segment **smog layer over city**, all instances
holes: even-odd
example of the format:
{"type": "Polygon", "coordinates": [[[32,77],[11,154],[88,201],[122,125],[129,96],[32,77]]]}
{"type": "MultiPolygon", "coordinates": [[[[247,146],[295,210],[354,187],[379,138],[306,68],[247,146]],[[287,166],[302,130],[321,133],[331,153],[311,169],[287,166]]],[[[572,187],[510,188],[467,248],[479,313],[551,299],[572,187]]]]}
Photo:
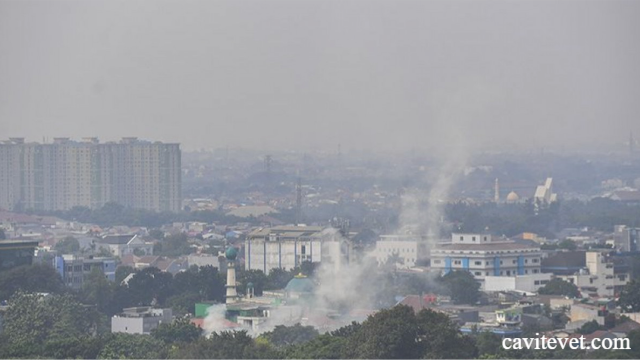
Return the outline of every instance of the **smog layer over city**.
{"type": "Polygon", "coordinates": [[[362,0],[276,0],[158,1],[0,0],[0,358],[165,359],[528,358],[640,359],[640,51],[640,1],[362,0]]]}

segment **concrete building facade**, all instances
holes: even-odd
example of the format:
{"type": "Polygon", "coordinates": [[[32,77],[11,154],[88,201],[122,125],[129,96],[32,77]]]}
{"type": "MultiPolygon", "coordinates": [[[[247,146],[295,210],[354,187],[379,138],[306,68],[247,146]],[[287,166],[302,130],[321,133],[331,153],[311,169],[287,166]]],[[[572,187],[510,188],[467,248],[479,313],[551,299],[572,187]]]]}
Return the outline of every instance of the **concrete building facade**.
{"type": "Polygon", "coordinates": [[[428,252],[426,239],[411,235],[382,235],[376,243],[376,247],[374,251],[374,255],[379,265],[385,264],[396,255],[399,262],[394,265],[399,268],[410,268],[415,267],[418,260],[426,259],[428,252]]]}
{"type": "Polygon", "coordinates": [[[181,152],[178,144],[168,144],[157,142],[140,141],[135,138],[124,138],[119,142],[100,143],[96,138],[87,138],[79,142],[64,138],[54,138],[53,143],[25,143],[23,138],[12,138],[0,144],[0,208],[5,209],[67,210],[75,206],[98,208],[109,202],[115,202],[125,206],[160,211],[179,211],[181,207],[181,152]]]}
{"type": "Polygon", "coordinates": [[[97,246],[104,248],[111,252],[114,256],[121,257],[128,255],[135,255],[139,254],[143,256],[148,255],[153,255],[153,243],[144,241],[136,235],[106,235],[97,242],[97,246]]]}
{"type": "Polygon", "coordinates": [[[105,278],[110,281],[115,281],[116,261],[112,258],[83,258],[72,255],[64,255],[60,256],[56,256],[53,260],[53,266],[60,275],[66,285],[75,289],[81,289],[84,283],[84,282],[94,269],[97,269],[104,274],[105,278]]]}
{"type": "Polygon", "coordinates": [[[540,266],[541,252],[539,247],[519,243],[501,238],[495,239],[490,234],[460,234],[454,233],[450,242],[442,242],[435,245],[431,252],[431,267],[445,274],[453,270],[462,270],[469,271],[478,280],[482,281],[488,276],[519,276],[540,273],[540,266]]]}
{"type": "Polygon", "coordinates": [[[342,237],[336,229],[310,226],[280,226],[268,228],[262,228],[249,233],[245,241],[245,270],[261,270],[266,273],[277,268],[289,270],[298,266],[306,261],[313,262],[319,262],[331,265],[337,270],[348,262],[351,251],[351,245],[349,240],[342,237]]]}
{"type": "Polygon", "coordinates": [[[170,324],[172,321],[172,309],[156,309],[148,307],[134,307],[132,308],[125,308],[121,314],[113,316],[111,319],[111,332],[114,333],[119,332],[133,334],[150,334],[152,330],[156,328],[162,323],[170,324]]]}
{"type": "Polygon", "coordinates": [[[586,268],[581,270],[575,274],[560,276],[559,277],[576,285],[582,292],[596,294],[599,296],[608,297],[616,295],[630,280],[630,274],[627,272],[616,272],[614,263],[608,259],[605,253],[594,251],[589,251],[585,253],[586,259],[586,268]]]}
{"type": "Polygon", "coordinates": [[[614,231],[613,235],[614,245],[616,249],[622,252],[636,252],[639,250],[640,232],[640,228],[629,227],[625,225],[614,225],[614,231]]]}
{"type": "Polygon", "coordinates": [[[536,293],[539,289],[547,284],[551,279],[553,275],[549,273],[536,273],[538,274],[519,275],[507,277],[508,276],[485,276],[482,291],[492,292],[513,291],[519,291],[531,293],[536,293]]]}

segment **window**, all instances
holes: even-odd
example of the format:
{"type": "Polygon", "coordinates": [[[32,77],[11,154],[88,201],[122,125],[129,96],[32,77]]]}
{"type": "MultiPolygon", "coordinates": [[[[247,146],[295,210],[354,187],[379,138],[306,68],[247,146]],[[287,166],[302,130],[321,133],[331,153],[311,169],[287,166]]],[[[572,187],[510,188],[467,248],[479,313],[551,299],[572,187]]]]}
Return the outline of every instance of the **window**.
{"type": "Polygon", "coordinates": [[[534,280],[534,285],[540,285],[540,281],[536,280],[535,282],[534,280]]]}
{"type": "Polygon", "coordinates": [[[461,261],[459,260],[455,260],[454,263],[456,265],[460,265],[461,263],[461,261]]]}
{"type": "Polygon", "coordinates": [[[472,241],[476,241],[476,237],[474,235],[472,238],[472,241]]]}
{"type": "Polygon", "coordinates": [[[464,237],[462,236],[460,236],[460,241],[463,241],[464,239],[464,237]]]}
{"type": "Polygon", "coordinates": [[[480,273],[482,272],[474,272],[474,275],[479,276],[483,275],[480,273]]]}
{"type": "Polygon", "coordinates": [[[487,242],[485,241],[487,241],[487,237],[485,236],[483,239],[483,241],[487,242]]]}
{"type": "Polygon", "coordinates": [[[535,269],[533,271],[534,274],[539,272],[539,270],[535,269]]]}
{"type": "Polygon", "coordinates": [[[434,260],[434,262],[433,260],[434,264],[440,264],[441,262],[441,260],[434,260]]]}
{"type": "Polygon", "coordinates": [[[475,261],[474,264],[477,265],[482,265],[482,261],[475,261]]]}
{"type": "Polygon", "coordinates": [[[512,264],[516,264],[517,262],[517,260],[512,260],[512,264]]]}
{"type": "Polygon", "coordinates": [[[533,259],[532,260],[533,263],[538,263],[539,261],[539,259],[537,258],[535,258],[533,259]]]}

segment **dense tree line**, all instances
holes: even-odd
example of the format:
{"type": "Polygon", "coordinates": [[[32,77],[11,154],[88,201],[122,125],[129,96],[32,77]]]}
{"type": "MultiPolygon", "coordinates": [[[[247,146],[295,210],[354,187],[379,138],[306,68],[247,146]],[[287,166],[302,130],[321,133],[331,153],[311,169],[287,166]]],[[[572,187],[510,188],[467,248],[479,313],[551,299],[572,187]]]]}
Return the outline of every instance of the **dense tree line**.
{"type": "Polygon", "coordinates": [[[248,218],[241,218],[224,214],[224,212],[216,210],[207,210],[188,212],[156,212],[151,210],[137,209],[126,207],[116,203],[108,203],[100,208],[94,209],[78,206],[66,211],[56,211],[26,210],[27,213],[32,214],[54,216],[67,220],[93,224],[104,226],[124,225],[129,226],[142,226],[150,228],[158,228],[163,225],[178,222],[195,221],[209,223],[221,223],[230,224],[241,222],[257,223],[256,219],[252,217],[248,218]]]}
{"type": "Polygon", "coordinates": [[[574,200],[556,202],[547,207],[541,207],[540,211],[535,210],[534,202],[528,201],[516,204],[498,204],[492,203],[474,204],[460,203],[445,205],[444,210],[446,219],[453,223],[455,227],[450,231],[477,232],[488,231],[497,235],[513,236],[523,232],[532,232],[553,238],[555,232],[568,227],[576,228],[587,227],[602,231],[612,231],[614,225],[622,224],[630,226],[640,226],[640,206],[630,206],[623,203],[604,198],[596,198],[586,202],[574,200]]]}

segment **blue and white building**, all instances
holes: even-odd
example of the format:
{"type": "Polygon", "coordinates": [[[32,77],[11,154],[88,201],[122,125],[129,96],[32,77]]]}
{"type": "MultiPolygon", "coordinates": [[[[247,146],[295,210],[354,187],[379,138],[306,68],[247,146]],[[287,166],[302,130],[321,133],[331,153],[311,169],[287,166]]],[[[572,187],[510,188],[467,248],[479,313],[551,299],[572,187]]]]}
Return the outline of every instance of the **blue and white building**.
{"type": "Polygon", "coordinates": [[[541,252],[539,246],[521,243],[502,238],[495,238],[488,234],[465,234],[453,233],[450,242],[440,242],[431,249],[431,268],[445,274],[454,270],[462,270],[469,271],[477,280],[482,281],[489,276],[520,276],[540,273],[541,263],[541,252]]]}
{"type": "Polygon", "coordinates": [[[62,255],[60,256],[56,256],[53,260],[54,267],[61,277],[66,285],[75,289],[80,289],[87,278],[95,268],[99,269],[104,275],[107,280],[111,281],[115,281],[116,262],[115,258],[105,258],[101,257],[91,258],[87,258],[77,257],[73,255],[62,255]]]}

